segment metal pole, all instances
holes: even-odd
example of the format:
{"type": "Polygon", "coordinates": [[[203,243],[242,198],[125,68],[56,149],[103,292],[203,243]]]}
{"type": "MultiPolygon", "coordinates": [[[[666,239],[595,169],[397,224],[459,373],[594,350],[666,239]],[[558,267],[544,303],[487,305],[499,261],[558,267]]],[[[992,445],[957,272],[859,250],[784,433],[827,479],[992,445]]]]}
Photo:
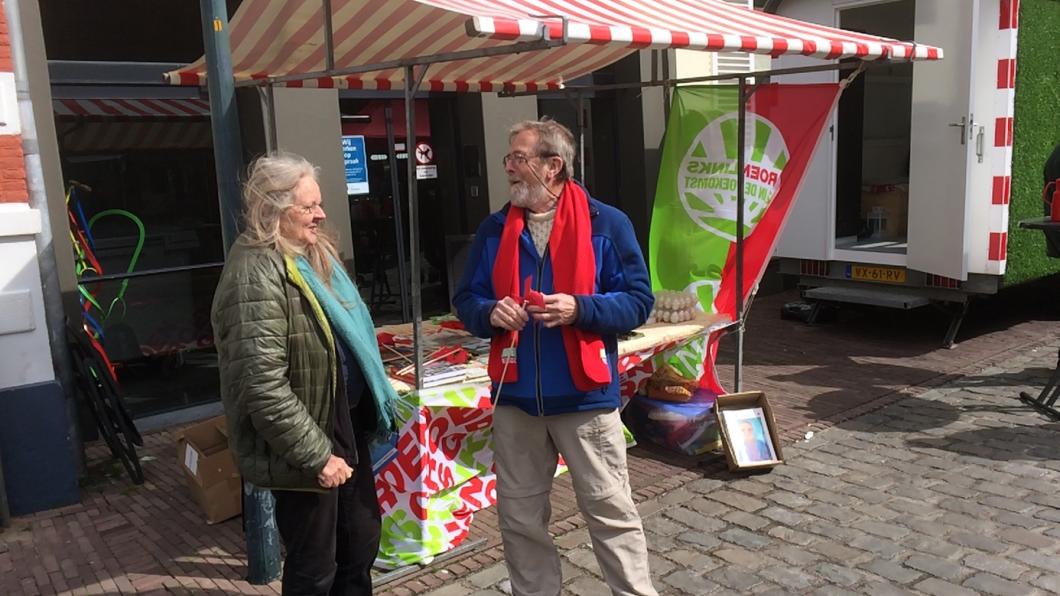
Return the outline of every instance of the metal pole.
{"type": "Polygon", "coordinates": [[[247,552],[247,582],[254,585],[265,585],[281,577],[280,543],[279,534],[275,519],[275,500],[270,490],[254,486],[251,482],[243,481],[243,511],[242,520],[247,552]]]}
{"type": "MultiPolygon", "coordinates": [[[[281,563],[279,535],[274,516],[275,500],[270,490],[257,487],[248,482],[243,482],[243,513],[242,520],[248,559],[247,581],[251,584],[260,585],[269,583],[280,576],[281,563]]],[[[278,149],[275,108],[274,85],[268,84],[263,89],[259,88],[259,97],[262,103],[263,124],[266,128],[265,135],[266,151],[271,153],[278,149]]]]}
{"type": "Polygon", "coordinates": [[[744,187],[746,112],[746,97],[745,93],[746,77],[738,77],[738,124],[737,191],[736,244],[736,278],[735,282],[737,327],[736,328],[736,358],[734,372],[734,390],[740,393],[742,380],[743,348],[744,308],[743,268],[744,262],[743,246],[744,242],[744,187]]]}
{"type": "Polygon", "coordinates": [[[322,0],[322,8],[324,24],[325,58],[326,70],[330,71],[334,70],[334,53],[333,26],[331,0],[322,0]]]}
{"type": "Polygon", "coordinates": [[[584,185],[586,183],[585,176],[585,107],[584,94],[579,91],[577,104],[578,114],[579,144],[579,178],[584,185]]]}
{"type": "MultiPolygon", "coordinates": [[[[24,158],[29,207],[37,210],[41,219],[41,230],[34,238],[40,276],[50,352],[56,377],[65,395],[66,424],[76,469],[80,472],[84,469],[83,446],[79,423],[74,376],[66,339],[65,326],[65,313],[55,254],[55,242],[44,181],[39,142],[29,83],[29,69],[26,58],[19,1],[10,0],[3,3],[7,22],[21,129],[21,142],[24,158]]],[[[2,478],[0,478],[0,496],[6,500],[2,478]]],[[[64,223],[60,229],[67,229],[64,223]]]]}
{"type": "MultiPolygon", "coordinates": [[[[756,78],[837,70],[846,67],[846,63],[833,63],[822,65],[763,70],[747,73],[714,75],[698,77],[689,77],[626,83],[569,86],[563,91],[603,91],[652,87],[690,83],[706,82],[737,79],[741,77],[748,78],[756,78]]],[[[497,95],[504,97],[541,96],[548,96],[550,92],[538,91],[520,91],[516,92],[502,91],[497,95]]],[[[907,62],[879,60],[881,61],[863,62],[865,69],[889,65],[902,64],[907,62]]]]}
{"type": "Polygon", "coordinates": [[[669,49],[661,50],[662,72],[664,82],[663,87],[664,113],[664,127],[669,121],[669,116],[671,108],[671,91],[670,72],[669,49]]]}
{"type": "Polygon", "coordinates": [[[200,0],[207,71],[213,145],[218,191],[223,242],[226,253],[238,235],[238,221],[240,210],[239,173],[242,166],[242,151],[237,110],[234,95],[234,82],[228,28],[226,0],[200,0]]]}
{"type": "Polygon", "coordinates": [[[428,67],[424,64],[417,78],[414,65],[405,66],[405,102],[407,131],[406,136],[409,214],[409,232],[412,309],[415,361],[416,389],[422,388],[422,377],[423,359],[421,335],[422,309],[420,269],[418,207],[416,168],[414,160],[416,143],[415,124],[415,94],[428,67]]]}
{"type": "MultiPolygon", "coordinates": [[[[408,292],[408,279],[405,260],[405,249],[404,232],[401,219],[402,210],[400,198],[400,190],[399,173],[396,155],[396,142],[394,130],[392,108],[388,99],[385,105],[385,120],[388,148],[388,157],[390,165],[394,224],[397,255],[397,263],[402,314],[402,322],[407,324],[411,319],[408,292]]],[[[406,159],[411,160],[413,155],[406,138],[406,159]]],[[[377,250],[382,248],[377,246],[377,250]]]]}
{"type": "MultiPolygon", "coordinates": [[[[241,205],[239,187],[239,176],[243,160],[229,39],[226,0],[200,0],[206,59],[215,166],[217,179],[223,243],[226,255],[238,235],[238,221],[241,205]]],[[[257,585],[267,584],[281,576],[279,537],[273,514],[275,503],[270,491],[244,483],[243,522],[247,553],[247,582],[257,585]]],[[[269,109],[265,115],[270,129],[266,143],[273,144],[275,131],[271,89],[267,89],[269,109]]]]}
{"type": "Polygon", "coordinates": [[[276,126],[274,86],[270,84],[263,87],[258,87],[259,97],[261,102],[263,122],[265,129],[265,135],[266,151],[271,152],[276,151],[278,144],[276,126]]]}

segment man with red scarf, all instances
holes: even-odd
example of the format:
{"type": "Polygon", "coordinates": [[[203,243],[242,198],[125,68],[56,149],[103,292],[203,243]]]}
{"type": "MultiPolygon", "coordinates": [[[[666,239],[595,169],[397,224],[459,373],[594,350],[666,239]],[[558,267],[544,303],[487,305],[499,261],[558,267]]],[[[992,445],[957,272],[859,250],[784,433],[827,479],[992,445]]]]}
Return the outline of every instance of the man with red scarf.
{"type": "Polygon", "coordinates": [[[489,367],[497,402],[493,420],[499,520],[513,594],[561,594],[560,558],[548,532],[551,488],[559,454],[569,467],[580,510],[586,520],[599,566],[614,595],[655,595],[649,572],[644,531],[630,492],[624,440],[618,408],[620,404],[617,365],[617,336],[644,323],[653,305],[649,277],[631,223],[623,212],[589,197],[584,187],[572,179],[574,143],[570,130],[548,119],[518,123],[509,131],[510,150],[503,160],[509,182],[510,203],[480,224],[454,302],[459,317],[470,332],[492,340],[489,367]]]}

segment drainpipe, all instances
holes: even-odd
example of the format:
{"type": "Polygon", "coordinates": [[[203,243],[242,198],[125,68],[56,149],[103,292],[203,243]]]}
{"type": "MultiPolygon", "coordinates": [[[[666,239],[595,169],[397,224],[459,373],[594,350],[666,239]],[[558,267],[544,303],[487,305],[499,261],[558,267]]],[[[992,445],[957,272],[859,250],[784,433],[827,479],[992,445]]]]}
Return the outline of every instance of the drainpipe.
{"type": "Polygon", "coordinates": [[[3,2],[7,22],[21,123],[21,138],[24,157],[30,208],[37,210],[41,218],[41,231],[35,238],[51,356],[56,377],[64,391],[66,398],[67,427],[71,441],[77,447],[72,450],[79,470],[83,469],[82,445],[77,413],[72,367],[65,336],[65,314],[56,263],[54,241],[50,219],[38,139],[28,78],[28,70],[25,53],[19,0],[7,0],[3,2]]]}

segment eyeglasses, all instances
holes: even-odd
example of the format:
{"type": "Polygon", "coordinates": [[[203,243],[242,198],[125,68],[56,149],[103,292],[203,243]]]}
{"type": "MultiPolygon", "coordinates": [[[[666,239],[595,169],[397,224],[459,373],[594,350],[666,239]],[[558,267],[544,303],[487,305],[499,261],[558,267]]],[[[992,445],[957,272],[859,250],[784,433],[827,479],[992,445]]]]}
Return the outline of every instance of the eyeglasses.
{"type": "Polygon", "coordinates": [[[305,215],[309,215],[315,213],[318,209],[322,210],[322,204],[318,203],[313,205],[304,205],[294,204],[290,207],[296,209],[305,215]]]}
{"type": "Polygon", "coordinates": [[[544,158],[557,157],[558,155],[554,153],[550,153],[529,155],[517,152],[504,155],[502,159],[502,164],[506,169],[510,161],[520,165],[525,165],[530,159],[537,158],[544,158]]]}

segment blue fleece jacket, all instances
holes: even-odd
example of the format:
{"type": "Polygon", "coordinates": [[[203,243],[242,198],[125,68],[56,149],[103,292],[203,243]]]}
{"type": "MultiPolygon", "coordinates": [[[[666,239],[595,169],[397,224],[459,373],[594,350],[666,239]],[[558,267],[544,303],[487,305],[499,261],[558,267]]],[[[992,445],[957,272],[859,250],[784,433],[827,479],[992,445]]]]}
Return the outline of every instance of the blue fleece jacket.
{"type": "MultiPolygon", "coordinates": [[[[571,378],[560,327],[550,329],[531,320],[520,333],[517,355],[518,381],[504,384],[497,403],[517,406],[532,415],[548,415],[587,410],[616,408],[620,405],[617,363],[617,335],[639,327],[647,318],[654,303],[647,270],[631,222],[625,214],[615,208],[590,198],[589,207],[597,274],[592,295],[575,295],[578,313],[574,326],[601,335],[612,374],[610,385],[586,393],[577,389],[571,378]]],[[[490,313],[496,301],[492,280],[492,272],[508,210],[508,205],[487,217],[480,226],[471,248],[463,276],[454,297],[457,314],[470,333],[489,339],[502,331],[489,323],[490,313]]],[[[538,253],[528,230],[524,229],[519,243],[520,281],[530,277],[534,288],[546,294],[554,294],[551,258],[547,248],[544,255],[538,253]]]]}

